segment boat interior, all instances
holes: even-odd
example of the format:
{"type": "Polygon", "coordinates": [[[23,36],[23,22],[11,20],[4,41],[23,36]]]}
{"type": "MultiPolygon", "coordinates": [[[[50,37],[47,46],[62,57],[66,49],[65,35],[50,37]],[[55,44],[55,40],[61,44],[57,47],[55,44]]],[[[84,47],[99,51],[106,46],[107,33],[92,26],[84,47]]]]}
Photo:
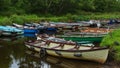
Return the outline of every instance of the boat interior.
{"type": "Polygon", "coordinates": [[[28,43],[28,44],[36,47],[40,47],[38,48],[43,47],[49,49],[62,50],[74,50],[72,51],[77,50],[89,50],[100,49],[100,47],[96,47],[93,45],[89,46],[85,46],[85,43],[84,45],[76,43],[76,42],[69,41],[65,41],[61,39],[59,39],[55,38],[53,39],[57,41],[49,40],[43,40],[45,41],[41,40],[38,40],[34,42],[28,43]],[[60,42],[60,40],[61,40],[61,41],[60,42]],[[59,42],[58,43],[58,41],[59,41],[59,42]]]}

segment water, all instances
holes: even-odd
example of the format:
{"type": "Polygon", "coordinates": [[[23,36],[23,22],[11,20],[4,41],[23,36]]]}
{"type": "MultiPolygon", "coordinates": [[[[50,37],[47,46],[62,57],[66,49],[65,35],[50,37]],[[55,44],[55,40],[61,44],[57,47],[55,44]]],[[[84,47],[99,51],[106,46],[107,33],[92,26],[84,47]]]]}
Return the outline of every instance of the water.
{"type": "Polygon", "coordinates": [[[0,43],[0,68],[120,68],[120,66],[115,64],[109,63],[101,64],[94,62],[84,61],[76,60],[61,58],[59,58],[51,56],[47,56],[43,58],[40,58],[38,53],[30,51],[24,46],[24,39],[20,38],[21,39],[14,39],[14,41],[11,37],[9,40],[6,40],[0,39],[1,40],[0,43]]]}

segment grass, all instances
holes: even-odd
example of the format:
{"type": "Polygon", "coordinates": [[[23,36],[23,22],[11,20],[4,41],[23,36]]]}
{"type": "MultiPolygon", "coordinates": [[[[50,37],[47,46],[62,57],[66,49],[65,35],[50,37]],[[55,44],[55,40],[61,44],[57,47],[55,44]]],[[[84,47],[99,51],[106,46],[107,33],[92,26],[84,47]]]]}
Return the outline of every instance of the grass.
{"type": "Polygon", "coordinates": [[[111,53],[109,54],[112,54],[114,59],[118,61],[120,61],[120,29],[116,29],[118,30],[115,30],[107,35],[102,41],[100,45],[103,46],[109,46],[110,47],[110,51],[111,53]]]}
{"type": "Polygon", "coordinates": [[[93,13],[89,14],[85,14],[77,15],[73,14],[75,15],[71,14],[67,14],[63,16],[39,16],[32,14],[34,15],[15,15],[17,14],[13,15],[12,15],[8,17],[6,16],[7,17],[3,16],[5,17],[0,16],[0,25],[8,25],[14,23],[22,24],[26,22],[37,22],[38,23],[42,20],[44,20],[56,22],[73,22],[87,20],[91,20],[92,19],[97,20],[101,20],[116,19],[120,19],[120,13],[93,13]]]}

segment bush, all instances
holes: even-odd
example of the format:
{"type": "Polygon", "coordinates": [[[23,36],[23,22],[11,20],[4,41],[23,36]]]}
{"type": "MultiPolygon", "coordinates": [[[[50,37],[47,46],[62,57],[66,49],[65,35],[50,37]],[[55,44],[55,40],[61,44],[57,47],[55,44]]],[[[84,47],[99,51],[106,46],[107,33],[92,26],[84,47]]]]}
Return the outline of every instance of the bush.
{"type": "Polygon", "coordinates": [[[15,23],[22,24],[26,22],[41,22],[39,21],[44,20],[56,22],[73,22],[87,20],[92,20],[90,19],[98,20],[102,20],[100,19],[104,20],[108,19],[106,20],[111,19],[120,19],[120,14],[119,16],[120,13],[87,13],[89,14],[85,13],[87,14],[75,15],[69,13],[64,16],[58,16],[60,17],[54,16],[49,15],[51,16],[44,16],[40,17],[36,15],[32,14],[33,15],[17,15],[15,14],[9,17],[0,17],[0,24],[8,24],[15,23]]]}
{"type": "Polygon", "coordinates": [[[118,52],[116,52],[114,57],[116,61],[120,62],[120,51],[118,52]]]}
{"type": "Polygon", "coordinates": [[[12,24],[12,21],[7,17],[2,17],[4,18],[0,18],[0,24],[3,25],[8,25],[12,24]]]}
{"type": "Polygon", "coordinates": [[[13,16],[10,16],[10,21],[11,19],[12,23],[16,23],[20,24],[24,23],[24,20],[22,16],[15,15],[11,15],[13,16]]]}
{"type": "Polygon", "coordinates": [[[36,15],[23,15],[22,17],[24,18],[24,22],[36,22],[40,21],[40,18],[36,15]]]}
{"type": "Polygon", "coordinates": [[[119,43],[120,39],[120,29],[116,29],[118,30],[115,30],[107,35],[102,41],[100,45],[103,46],[109,46],[111,50],[110,52],[114,53],[114,54],[113,58],[118,61],[120,61],[120,41],[119,43]]]}

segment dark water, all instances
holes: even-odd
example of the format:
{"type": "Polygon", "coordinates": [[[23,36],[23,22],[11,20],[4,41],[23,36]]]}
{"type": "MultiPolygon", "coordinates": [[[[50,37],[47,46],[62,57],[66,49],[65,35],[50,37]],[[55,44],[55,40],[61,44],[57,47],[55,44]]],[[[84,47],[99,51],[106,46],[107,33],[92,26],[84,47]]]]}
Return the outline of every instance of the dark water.
{"type": "Polygon", "coordinates": [[[14,39],[16,38],[12,39],[12,38],[10,39],[0,39],[0,68],[120,68],[120,66],[116,64],[110,63],[101,64],[93,62],[85,61],[75,60],[60,58],[55,57],[51,56],[47,56],[43,58],[40,58],[38,53],[33,52],[28,50],[24,45],[24,39],[20,38],[21,39],[14,39]]]}

